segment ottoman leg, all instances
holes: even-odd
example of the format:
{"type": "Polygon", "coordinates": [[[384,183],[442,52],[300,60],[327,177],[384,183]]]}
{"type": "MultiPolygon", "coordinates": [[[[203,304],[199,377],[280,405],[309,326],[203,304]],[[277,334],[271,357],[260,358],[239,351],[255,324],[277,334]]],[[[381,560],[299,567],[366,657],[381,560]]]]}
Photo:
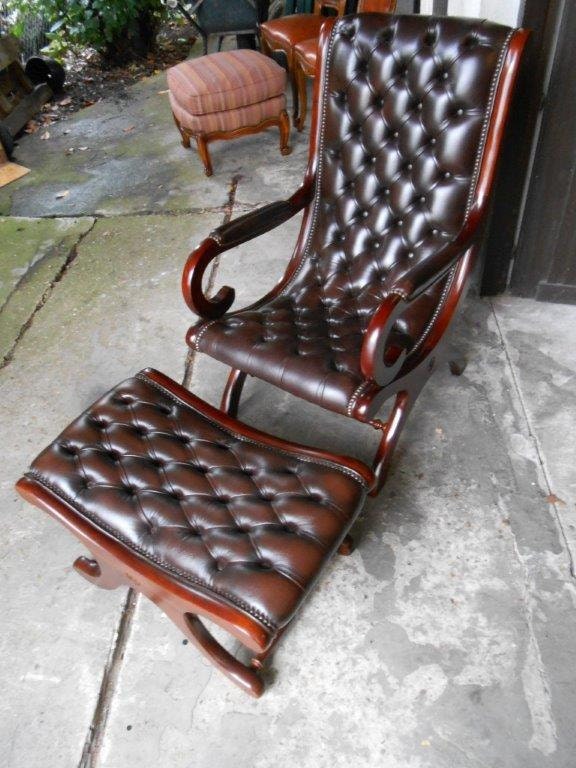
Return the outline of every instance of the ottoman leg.
{"type": "Polygon", "coordinates": [[[264,691],[264,683],[257,668],[248,667],[231,655],[211,634],[197,616],[191,613],[180,614],[164,609],[164,611],[169,617],[196,646],[226,676],[240,688],[255,698],[259,698],[264,691]]]}
{"type": "Polygon", "coordinates": [[[208,143],[206,139],[203,135],[200,134],[195,136],[195,138],[197,145],[197,149],[205,169],[205,173],[208,177],[213,175],[213,170],[208,148],[208,143]]]}
{"type": "Polygon", "coordinates": [[[290,128],[290,120],[286,110],[283,110],[280,115],[279,119],[280,141],[280,150],[282,155],[289,155],[291,152],[291,148],[289,144],[290,128]]]}
{"type": "Polygon", "coordinates": [[[174,114],[172,112],[174,121],[176,125],[181,136],[181,143],[184,148],[190,148],[190,137],[188,133],[182,126],[174,114]]]}

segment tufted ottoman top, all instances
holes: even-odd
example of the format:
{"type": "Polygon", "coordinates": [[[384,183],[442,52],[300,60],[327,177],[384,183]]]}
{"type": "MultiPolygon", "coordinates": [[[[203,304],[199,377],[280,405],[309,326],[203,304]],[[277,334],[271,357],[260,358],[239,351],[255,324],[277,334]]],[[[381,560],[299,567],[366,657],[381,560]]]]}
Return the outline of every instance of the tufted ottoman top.
{"type": "Polygon", "coordinates": [[[258,52],[250,50],[235,50],[210,54],[197,59],[187,60],[169,69],[167,75],[168,84],[171,95],[183,109],[193,115],[201,115],[242,108],[282,95],[286,84],[286,74],[284,69],[270,58],[258,52]]]}
{"type": "Polygon", "coordinates": [[[256,432],[222,414],[158,372],[147,370],[115,387],[81,415],[35,460],[28,475],[70,506],[80,516],[138,556],[154,564],[194,591],[207,592],[247,613],[269,629],[278,629],[288,622],[308,592],[324,563],[337,547],[360,509],[371,474],[361,463],[347,460],[347,466],[315,456],[314,452],[256,432]]]}

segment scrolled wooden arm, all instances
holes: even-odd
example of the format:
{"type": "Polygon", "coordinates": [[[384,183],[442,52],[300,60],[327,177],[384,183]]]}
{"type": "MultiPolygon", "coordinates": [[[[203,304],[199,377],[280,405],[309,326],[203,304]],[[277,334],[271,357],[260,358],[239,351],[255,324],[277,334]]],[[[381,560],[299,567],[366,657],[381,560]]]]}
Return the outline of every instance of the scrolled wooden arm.
{"type": "Polygon", "coordinates": [[[423,292],[445,277],[457,261],[473,246],[477,239],[477,221],[472,225],[465,225],[458,237],[445,246],[429,261],[419,265],[414,270],[407,270],[395,280],[391,288],[369,323],[362,345],[360,362],[363,376],[381,386],[385,386],[393,381],[404,366],[408,353],[406,349],[394,349],[391,335],[396,321],[408,308],[411,302],[418,298],[423,292]]]}
{"type": "Polygon", "coordinates": [[[182,290],[186,303],[191,310],[204,319],[217,319],[226,313],[234,301],[235,295],[234,289],[224,285],[211,299],[204,294],[202,284],[205,271],[211,262],[220,254],[249,240],[259,236],[275,228],[288,220],[305,207],[311,201],[313,185],[309,181],[302,186],[289,199],[272,203],[250,212],[215,229],[189,256],[184,267],[182,278],[182,290]]]}

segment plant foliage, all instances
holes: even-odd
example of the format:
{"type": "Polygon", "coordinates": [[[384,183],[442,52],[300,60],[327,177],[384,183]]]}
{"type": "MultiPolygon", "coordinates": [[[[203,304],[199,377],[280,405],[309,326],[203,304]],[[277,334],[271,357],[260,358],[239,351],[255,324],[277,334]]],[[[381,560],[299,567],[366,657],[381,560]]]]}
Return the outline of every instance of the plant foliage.
{"type": "Polygon", "coordinates": [[[168,12],[167,4],[161,0],[8,0],[8,9],[12,12],[15,22],[12,32],[20,35],[28,17],[41,16],[51,25],[48,37],[57,49],[69,46],[93,47],[112,63],[122,63],[137,56],[144,56],[153,49],[159,24],[168,12]]]}

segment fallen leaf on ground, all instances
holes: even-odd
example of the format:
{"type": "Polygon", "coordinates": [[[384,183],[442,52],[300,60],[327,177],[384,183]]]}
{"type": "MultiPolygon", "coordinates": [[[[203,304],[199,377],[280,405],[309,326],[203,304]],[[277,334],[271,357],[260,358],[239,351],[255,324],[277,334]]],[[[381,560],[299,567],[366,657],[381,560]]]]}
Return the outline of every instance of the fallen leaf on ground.
{"type": "Polygon", "coordinates": [[[159,96],[160,95],[163,95],[169,93],[169,90],[167,89],[165,90],[158,91],[159,96]]]}
{"type": "Polygon", "coordinates": [[[86,146],[82,146],[84,147],[79,147],[78,150],[82,152],[86,151],[89,148],[86,146]]]}
{"type": "Polygon", "coordinates": [[[59,192],[55,195],[56,199],[62,199],[67,198],[70,194],[69,190],[64,190],[59,192]]]}
{"type": "Polygon", "coordinates": [[[135,128],[134,124],[123,129],[123,132],[126,133],[132,132],[135,128]]]}
{"type": "Polygon", "coordinates": [[[71,104],[73,102],[72,101],[71,97],[67,97],[57,103],[60,106],[67,106],[71,104]]]}
{"type": "Polygon", "coordinates": [[[546,496],[546,501],[551,504],[558,504],[561,506],[566,506],[566,502],[564,501],[555,494],[553,493],[552,493],[546,496]]]}
{"type": "Polygon", "coordinates": [[[47,131],[39,137],[42,140],[48,140],[50,137],[50,133],[47,131]]]}

